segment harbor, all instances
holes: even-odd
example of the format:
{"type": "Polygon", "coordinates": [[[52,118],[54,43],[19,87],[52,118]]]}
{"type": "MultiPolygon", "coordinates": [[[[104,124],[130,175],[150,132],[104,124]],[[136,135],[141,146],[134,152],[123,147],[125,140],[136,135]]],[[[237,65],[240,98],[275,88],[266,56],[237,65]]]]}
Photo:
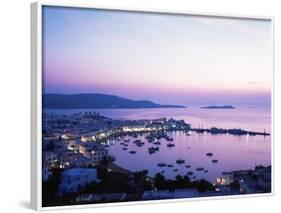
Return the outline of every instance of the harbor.
{"type": "Polygon", "coordinates": [[[145,169],[149,170],[149,175],[153,176],[158,172],[164,175],[168,178],[173,179],[177,174],[184,175],[189,175],[192,180],[204,178],[213,183],[222,172],[235,170],[241,168],[240,163],[243,162],[243,168],[246,169],[262,163],[266,165],[270,165],[270,159],[267,153],[270,149],[270,144],[266,142],[271,137],[243,135],[240,136],[224,134],[220,134],[216,135],[208,133],[203,134],[192,132],[190,136],[185,133],[180,131],[178,132],[172,132],[166,133],[174,140],[171,142],[161,138],[159,146],[147,141],[145,135],[139,136],[140,140],[144,142],[144,145],[138,146],[133,142],[134,138],[126,137],[131,141],[126,144],[126,150],[121,149],[124,145],[115,140],[109,140],[109,153],[115,156],[121,156],[116,159],[116,163],[127,169],[134,171],[145,169]],[[251,147],[255,147],[259,154],[249,153],[248,151],[251,147]],[[130,154],[129,151],[135,151],[135,154],[130,154]],[[237,158],[231,158],[228,156],[237,156],[237,158]],[[171,143],[174,146],[167,146],[171,143]]]}
{"type": "MultiPolygon", "coordinates": [[[[120,201],[177,198],[180,189],[186,197],[215,196],[247,193],[246,189],[254,193],[259,189],[254,188],[248,189],[249,185],[255,183],[249,178],[249,184],[240,185],[242,192],[238,188],[236,183],[228,181],[230,175],[239,180],[249,176],[247,172],[237,172],[228,174],[225,172],[238,171],[247,171],[259,165],[270,167],[271,163],[270,153],[271,147],[271,135],[265,131],[250,131],[240,128],[225,128],[217,127],[203,128],[203,125],[195,129],[186,119],[161,117],[146,119],[119,119],[106,116],[97,112],[82,112],[70,114],[56,114],[52,113],[44,114],[43,121],[43,180],[44,192],[51,194],[56,200],[55,205],[61,204],[94,203],[107,202],[113,199],[120,201]],[[83,173],[87,174],[91,171],[91,185],[84,185],[83,189],[76,189],[72,194],[67,183],[62,177],[82,175],[83,173]],[[165,193],[165,198],[161,198],[158,193],[163,193],[163,190],[169,190],[165,193]],[[57,191],[49,192],[49,190],[55,187],[57,191]],[[231,184],[236,184],[234,191],[231,184]],[[115,183],[114,187],[107,186],[115,183]]],[[[46,205],[53,205],[50,198],[46,197],[46,205]]],[[[266,193],[268,188],[261,190],[266,193]]],[[[268,182],[268,175],[264,179],[268,182]]]]}

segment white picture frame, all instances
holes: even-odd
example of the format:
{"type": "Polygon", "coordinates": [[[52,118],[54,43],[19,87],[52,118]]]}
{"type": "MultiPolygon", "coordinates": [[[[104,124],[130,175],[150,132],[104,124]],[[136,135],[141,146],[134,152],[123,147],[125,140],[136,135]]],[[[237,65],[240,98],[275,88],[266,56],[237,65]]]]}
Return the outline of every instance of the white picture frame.
{"type": "MultiPolygon", "coordinates": [[[[182,202],[198,200],[209,200],[216,199],[235,198],[240,197],[236,195],[224,197],[225,196],[207,197],[197,198],[175,199],[135,202],[101,204],[74,205],[70,206],[42,207],[42,167],[41,163],[42,155],[42,148],[41,143],[42,139],[42,10],[43,6],[73,7],[76,8],[87,8],[124,11],[146,12],[172,14],[180,14],[192,16],[199,16],[212,17],[225,18],[248,19],[267,20],[271,22],[272,32],[272,52],[274,49],[274,41],[273,34],[274,18],[270,16],[258,16],[236,15],[195,12],[172,10],[163,10],[158,8],[148,9],[143,9],[127,7],[112,7],[104,6],[101,4],[97,5],[93,4],[67,3],[63,4],[50,1],[40,1],[31,4],[31,205],[32,209],[40,211],[43,210],[66,209],[87,208],[107,206],[136,205],[147,203],[178,202],[182,202]]],[[[271,193],[263,194],[242,195],[244,197],[270,196],[274,195],[274,134],[273,121],[271,123],[271,133],[272,137],[271,146],[272,178],[271,185],[272,183],[272,189],[271,193]]],[[[272,121],[273,119],[274,107],[274,101],[273,80],[272,78],[271,98],[271,105],[272,121]]]]}

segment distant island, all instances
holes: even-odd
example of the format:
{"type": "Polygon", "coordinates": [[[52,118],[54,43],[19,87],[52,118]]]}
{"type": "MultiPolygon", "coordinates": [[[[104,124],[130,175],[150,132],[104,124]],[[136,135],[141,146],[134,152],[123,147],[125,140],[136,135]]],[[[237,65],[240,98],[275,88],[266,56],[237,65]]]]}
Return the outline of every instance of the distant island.
{"type": "Polygon", "coordinates": [[[203,109],[235,109],[235,107],[231,105],[223,105],[221,106],[210,106],[200,107],[203,109]]]}
{"type": "Polygon", "coordinates": [[[51,93],[47,94],[43,94],[43,108],[48,109],[62,109],[97,108],[111,108],[109,109],[118,108],[134,109],[141,108],[185,108],[185,106],[175,105],[166,105],[158,104],[148,100],[133,100],[112,95],[104,94],[96,94],[92,93],[82,94],[58,94],[51,93]]]}

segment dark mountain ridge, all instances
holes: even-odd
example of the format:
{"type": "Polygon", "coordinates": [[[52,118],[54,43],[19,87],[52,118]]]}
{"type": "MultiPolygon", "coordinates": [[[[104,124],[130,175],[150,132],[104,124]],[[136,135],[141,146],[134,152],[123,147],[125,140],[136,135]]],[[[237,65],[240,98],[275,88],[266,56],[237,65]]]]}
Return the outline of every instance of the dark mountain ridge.
{"type": "Polygon", "coordinates": [[[203,109],[235,109],[235,107],[231,105],[224,105],[218,106],[213,105],[209,106],[201,107],[203,109]]]}
{"type": "Polygon", "coordinates": [[[184,106],[174,105],[164,105],[158,104],[148,100],[133,100],[120,97],[112,95],[102,94],[93,94],[89,93],[75,94],[60,94],[50,93],[48,94],[43,94],[43,108],[48,109],[67,109],[90,108],[126,108],[130,109],[139,108],[185,108],[184,106]]]}

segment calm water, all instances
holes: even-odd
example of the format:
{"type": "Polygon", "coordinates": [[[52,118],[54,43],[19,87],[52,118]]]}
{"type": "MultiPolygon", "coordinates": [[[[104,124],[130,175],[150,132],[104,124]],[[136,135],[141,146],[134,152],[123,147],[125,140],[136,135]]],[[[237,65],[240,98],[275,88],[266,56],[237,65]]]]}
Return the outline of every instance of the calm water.
{"type": "MultiPolygon", "coordinates": [[[[141,147],[137,147],[135,143],[130,142],[127,151],[122,150],[123,146],[118,142],[112,141],[109,151],[112,155],[116,157],[116,164],[133,171],[148,169],[151,176],[158,172],[163,172],[166,177],[173,178],[178,174],[185,175],[188,171],[192,171],[196,177],[196,179],[203,178],[213,181],[224,171],[230,171],[242,169],[249,169],[258,164],[267,165],[271,165],[271,136],[264,137],[262,136],[242,136],[222,135],[200,134],[193,133],[190,137],[180,132],[169,132],[170,136],[174,138],[175,147],[170,148],[166,147],[167,142],[161,139],[160,151],[153,154],[148,154],[148,148],[153,144],[146,143],[141,147]],[[156,165],[160,162],[169,164],[173,164],[174,168],[161,168],[156,165]],[[208,170],[208,174],[201,171],[196,171],[196,167],[203,167],[208,170]],[[176,159],[185,159],[185,164],[180,165],[176,164],[176,159]],[[208,151],[214,153],[213,157],[208,157],[205,155],[208,151]],[[219,163],[212,163],[211,159],[217,159],[219,163]],[[136,154],[129,154],[131,150],[136,152],[136,154]],[[191,165],[190,169],[185,167],[186,164],[191,165]],[[179,169],[175,173],[174,169],[179,169]]],[[[240,128],[253,131],[258,131],[262,132],[265,130],[271,134],[271,113],[269,108],[255,108],[243,107],[235,109],[201,109],[197,107],[182,109],[102,109],[72,110],[46,110],[48,112],[68,114],[83,111],[95,111],[112,118],[133,119],[140,119],[144,118],[148,119],[166,117],[172,117],[176,119],[183,119],[194,127],[202,126],[205,128],[213,127],[230,128],[240,128]]],[[[143,135],[141,140],[146,142],[143,135]]]]}
{"type": "MultiPolygon", "coordinates": [[[[174,138],[175,147],[169,148],[165,145],[169,142],[161,139],[160,151],[150,155],[147,148],[152,146],[152,144],[146,143],[143,147],[139,147],[130,141],[127,151],[122,150],[122,145],[118,142],[117,142],[109,148],[111,154],[116,157],[116,163],[130,170],[135,171],[145,169],[149,169],[149,174],[153,176],[155,173],[164,171],[165,177],[173,178],[178,174],[184,175],[189,171],[194,172],[196,178],[205,178],[213,182],[223,171],[229,171],[252,168],[256,165],[260,164],[265,165],[270,165],[271,160],[270,153],[271,149],[270,142],[270,137],[256,136],[241,136],[221,135],[199,134],[195,133],[190,136],[180,132],[171,132],[167,134],[174,138]],[[162,167],[157,167],[158,162],[163,162],[167,164],[173,164],[174,168],[162,167]],[[208,170],[208,174],[201,171],[196,171],[196,167],[203,167],[208,170]],[[176,164],[177,159],[185,159],[185,164],[180,165],[176,164]],[[212,152],[214,155],[210,157],[205,156],[207,152],[212,152]],[[212,163],[211,159],[217,159],[219,163],[212,163]],[[131,150],[136,151],[136,154],[129,154],[131,150]],[[190,169],[185,167],[186,164],[191,165],[190,169]],[[179,169],[179,172],[174,172],[174,169],[179,169]]],[[[145,141],[144,136],[140,140],[145,141]]]]}

